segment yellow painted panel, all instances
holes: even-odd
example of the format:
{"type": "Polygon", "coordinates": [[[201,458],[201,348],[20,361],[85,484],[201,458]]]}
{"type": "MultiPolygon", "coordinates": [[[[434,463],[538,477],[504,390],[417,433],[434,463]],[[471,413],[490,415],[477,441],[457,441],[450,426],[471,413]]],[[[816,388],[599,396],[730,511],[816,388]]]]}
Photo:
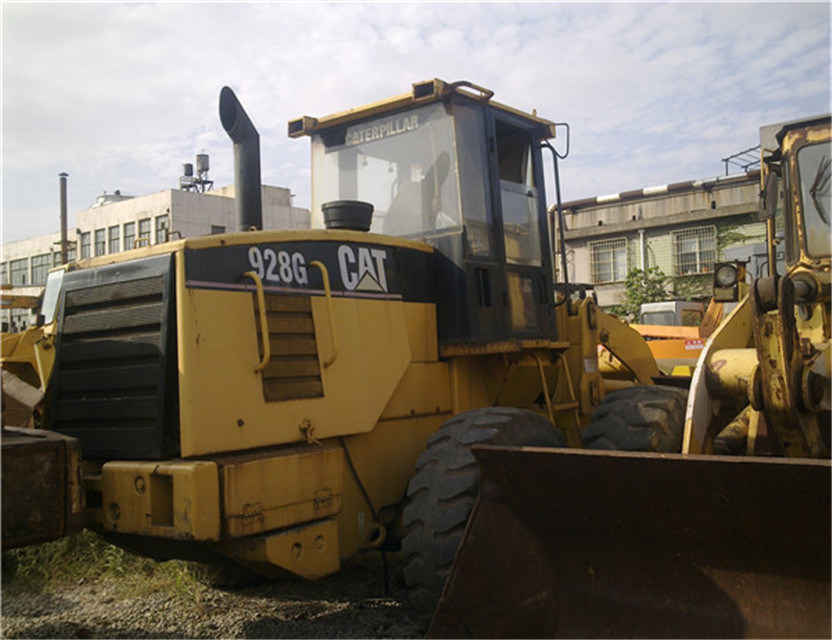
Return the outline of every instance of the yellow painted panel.
{"type": "Polygon", "coordinates": [[[295,525],[335,514],[340,510],[343,490],[344,466],[343,450],[337,446],[304,445],[281,451],[278,455],[247,456],[222,464],[224,528],[229,537],[238,537],[295,525]]]}
{"type": "Polygon", "coordinates": [[[436,305],[420,303],[404,303],[405,317],[413,362],[435,362],[438,358],[438,334],[436,314],[436,305]]]}
{"type": "Polygon", "coordinates": [[[99,484],[102,496],[102,526],[110,531],[171,538],[185,538],[199,540],[220,540],[219,482],[216,463],[204,461],[197,462],[173,461],[169,462],[110,462],[103,465],[99,484]]]}
{"type": "Polygon", "coordinates": [[[712,419],[718,412],[718,406],[721,401],[710,393],[707,383],[708,371],[712,355],[722,349],[753,347],[753,312],[750,298],[744,298],[734,309],[709,338],[699,357],[698,365],[691,379],[690,388],[686,410],[682,454],[691,454],[709,453],[712,441],[715,424],[712,425],[712,419]]]}
{"type": "Polygon", "coordinates": [[[223,552],[230,556],[259,566],[258,568],[268,573],[270,565],[306,579],[315,579],[338,571],[340,564],[338,550],[338,528],[334,520],[324,520],[319,522],[265,536],[260,536],[232,541],[222,546],[223,552]]]}
{"type": "Polygon", "coordinates": [[[423,415],[449,412],[451,408],[450,391],[450,378],[449,365],[443,362],[425,363],[414,362],[409,366],[393,396],[382,414],[382,419],[423,415]]]}
{"type": "MultiPolygon", "coordinates": [[[[536,361],[531,358],[526,358],[514,364],[508,371],[497,401],[497,405],[504,406],[526,407],[533,404],[541,393],[543,388],[539,369],[536,361]]],[[[554,367],[547,361],[544,369],[551,394],[557,390],[554,381],[554,367]]]]}
{"type": "Polygon", "coordinates": [[[472,409],[488,406],[493,406],[499,394],[508,366],[508,361],[499,355],[471,357],[455,357],[450,360],[451,366],[452,412],[455,414],[472,409]]]}
{"type": "Polygon", "coordinates": [[[260,359],[252,293],[185,289],[179,269],[177,301],[179,329],[178,343],[179,363],[180,437],[182,457],[269,446],[305,440],[301,427],[310,424],[317,439],[371,430],[396,389],[411,359],[409,334],[402,301],[334,297],[331,318],[324,296],[311,298],[324,397],[267,402],[263,393],[260,373],[254,370],[260,359]],[[337,349],[337,356],[329,367],[322,366],[337,349]]]}
{"type": "MultiPolygon", "coordinates": [[[[385,421],[381,421],[372,432],[344,439],[357,474],[367,492],[377,513],[384,507],[398,504],[404,499],[407,486],[414,470],[416,461],[424,450],[427,440],[451,414],[447,413],[437,415],[385,421]]],[[[348,466],[345,481],[341,513],[337,517],[342,558],[353,556],[367,546],[367,538],[370,533],[373,520],[372,512],[348,466]]]]}

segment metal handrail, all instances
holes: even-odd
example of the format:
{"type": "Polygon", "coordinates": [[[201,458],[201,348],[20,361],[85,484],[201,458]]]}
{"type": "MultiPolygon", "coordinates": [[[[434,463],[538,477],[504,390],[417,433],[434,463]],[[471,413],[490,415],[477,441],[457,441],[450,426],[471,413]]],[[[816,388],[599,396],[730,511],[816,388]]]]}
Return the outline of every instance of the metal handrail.
{"type": "Polygon", "coordinates": [[[260,328],[263,345],[263,356],[261,362],[255,367],[254,371],[259,372],[265,369],[270,360],[271,356],[270,343],[264,291],[262,281],[258,275],[252,271],[247,271],[242,275],[252,279],[255,283],[259,309],[259,314],[260,328]]]}
{"type": "Polygon", "coordinates": [[[331,303],[332,298],[331,293],[330,282],[327,268],[321,261],[311,261],[309,266],[315,266],[321,270],[327,306],[329,330],[332,348],[332,352],[329,358],[323,362],[324,368],[328,368],[335,360],[338,354],[338,348],[331,303]]]}

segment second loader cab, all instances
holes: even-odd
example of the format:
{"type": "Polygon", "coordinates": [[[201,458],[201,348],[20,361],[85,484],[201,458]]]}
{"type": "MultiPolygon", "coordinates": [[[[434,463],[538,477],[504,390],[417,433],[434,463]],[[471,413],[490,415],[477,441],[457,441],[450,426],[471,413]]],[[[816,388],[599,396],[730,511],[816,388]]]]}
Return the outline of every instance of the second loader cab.
{"type": "Polygon", "coordinates": [[[437,254],[436,282],[430,284],[437,307],[440,344],[467,343],[497,343],[519,339],[556,339],[552,303],[552,269],[544,198],[540,141],[554,137],[554,124],[532,115],[524,114],[491,101],[492,92],[466,82],[449,84],[437,79],[413,85],[412,93],[360,109],[320,119],[305,117],[289,123],[289,136],[311,135],[312,143],[312,194],[313,226],[323,226],[322,210],[328,202],[366,201],[375,207],[370,232],[422,241],[435,247],[437,254]]]}

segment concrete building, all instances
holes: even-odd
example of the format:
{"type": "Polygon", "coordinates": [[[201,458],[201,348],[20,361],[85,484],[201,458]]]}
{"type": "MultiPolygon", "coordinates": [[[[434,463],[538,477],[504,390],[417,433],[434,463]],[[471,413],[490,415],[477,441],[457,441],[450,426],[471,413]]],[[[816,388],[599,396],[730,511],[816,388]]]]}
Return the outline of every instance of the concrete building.
{"type": "MultiPolygon", "coordinates": [[[[171,189],[139,197],[127,196],[117,192],[100,196],[94,206],[77,214],[77,228],[69,233],[69,261],[114,253],[140,246],[158,244],[174,239],[236,231],[236,214],[233,185],[218,190],[203,192],[171,189]]],[[[17,294],[40,295],[50,268],[60,264],[60,232],[4,244],[0,258],[0,278],[3,284],[11,284],[17,294]]],[[[292,206],[289,188],[262,186],[263,225],[265,229],[300,229],[310,227],[310,211],[292,206]]],[[[10,329],[19,330],[31,322],[29,311],[3,309],[0,318],[10,329]]]]}
{"type": "MultiPolygon", "coordinates": [[[[757,277],[765,266],[765,224],[756,220],[760,188],[760,171],[754,170],[735,175],[680,183],[563,203],[567,272],[570,282],[594,284],[599,306],[608,308],[622,302],[625,295],[624,281],[631,269],[657,267],[673,280],[669,294],[686,299],[709,299],[712,293],[712,275],[714,262],[737,259],[750,260],[750,276],[757,277]]],[[[556,256],[559,269],[561,265],[560,256],[556,256]]]]}

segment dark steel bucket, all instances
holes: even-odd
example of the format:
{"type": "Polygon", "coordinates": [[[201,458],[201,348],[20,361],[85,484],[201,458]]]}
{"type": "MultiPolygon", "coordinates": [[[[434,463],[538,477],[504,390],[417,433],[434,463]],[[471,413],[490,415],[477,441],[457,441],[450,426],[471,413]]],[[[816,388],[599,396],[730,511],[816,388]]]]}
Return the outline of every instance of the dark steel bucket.
{"type": "Polygon", "coordinates": [[[428,637],[697,637],[830,637],[830,461],[669,455],[483,446],[474,449],[482,474],[481,491],[428,637]]]}

